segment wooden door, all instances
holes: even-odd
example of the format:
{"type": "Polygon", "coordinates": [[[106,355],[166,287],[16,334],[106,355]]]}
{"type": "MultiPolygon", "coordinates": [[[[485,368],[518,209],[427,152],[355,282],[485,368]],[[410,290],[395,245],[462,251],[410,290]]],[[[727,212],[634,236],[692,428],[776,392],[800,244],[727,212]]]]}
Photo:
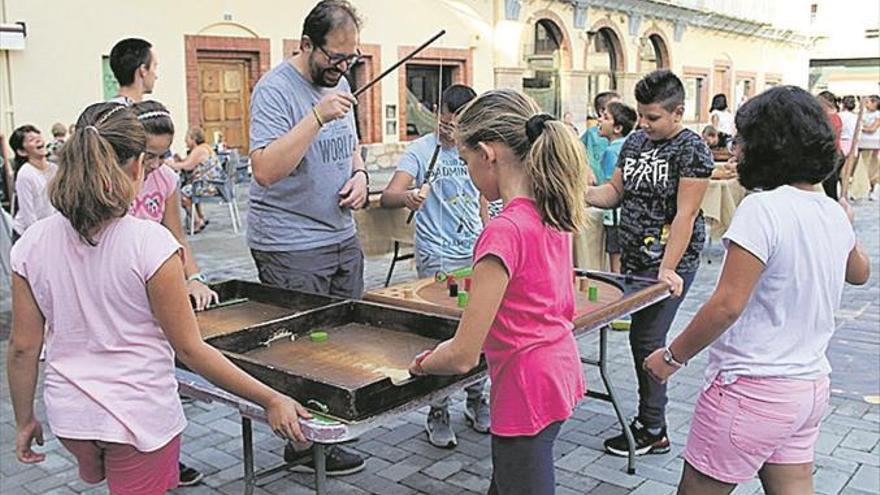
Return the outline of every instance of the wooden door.
{"type": "Polygon", "coordinates": [[[728,104],[733,111],[733,103],[730,88],[730,76],[728,67],[715,65],[714,69],[713,80],[713,86],[714,94],[722,93],[726,95],[728,100],[728,104]]]}
{"type": "Polygon", "coordinates": [[[240,60],[207,60],[198,62],[199,72],[199,85],[202,120],[201,124],[207,141],[213,144],[216,131],[222,133],[227,147],[231,149],[237,149],[244,155],[248,154],[249,134],[249,117],[248,113],[249,103],[249,74],[247,62],[240,60]]]}

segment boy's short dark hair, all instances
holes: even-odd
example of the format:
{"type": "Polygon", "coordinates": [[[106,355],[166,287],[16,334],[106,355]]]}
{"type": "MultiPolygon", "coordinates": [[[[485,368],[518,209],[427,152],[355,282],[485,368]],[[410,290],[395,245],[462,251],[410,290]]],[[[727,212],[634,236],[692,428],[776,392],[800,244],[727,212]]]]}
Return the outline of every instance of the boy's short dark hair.
{"type": "Polygon", "coordinates": [[[477,96],[475,92],[471,87],[461,84],[454,84],[444,90],[441,96],[442,102],[442,112],[456,113],[464,106],[477,96]]]}
{"type": "Polygon", "coordinates": [[[152,56],[151,52],[152,44],[145,40],[137,38],[128,38],[117,42],[111,50],[109,63],[113,74],[120,86],[128,86],[133,83],[136,70],[143,65],[149,66],[152,56]]]}
{"type": "Polygon", "coordinates": [[[613,99],[620,99],[619,93],[612,91],[604,91],[596,94],[593,100],[593,107],[598,116],[605,108],[608,102],[613,99]]]}
{"type": "Polygon", "coordinates": [[[322,0],[310,11],[304,21],[302,35],[308,36],[314,45],[321,47],[325,45],[327,35],[333,30],[346,25],[350,22],[354,23],[355,27],[359,30],[361,26],[361,20],[354,7],[347,0],[322,0]]]}
{"type": "Polygon", "coordinates": [[[718,135],[718,131],[714,126],[710,125],[706,125],[703,129],[701,133],[701,135],[706,136],[716,136],[718,135]]]}
{"type": "Polygon", "coordinates": [[[814,184],[821,182],[833,172],[839,161],[834,134],[825,111],[817,100],[807,92],[795,86],[776,86],[750,99],[736,112],[735,121],[741,154],[737,167],[741,184],[748,189],[770,190],[782,185],[803,182],[814,184]]]}
{"type": "Polygon", "coordinates": [[[610,103],[606,106],[606,110],[612,117],[615,126],[620,125],[622,129],[622,135],[625,136],[629,135],[635,125],[637,118],[636,111],[631,107],[621,102],[614,101],[610,103]]]}
{"type": "Polygon", "coordinates": [[[685,96],[685,92],[684,87],[680,79],[671,71],[667,69],[660,69],[649,73],[638,82],[635,87],[635,96],[637,101],[643,105],[654,104],[660,104],[666,110],[671,112],[678,106],[684,104],[685,96]]]}

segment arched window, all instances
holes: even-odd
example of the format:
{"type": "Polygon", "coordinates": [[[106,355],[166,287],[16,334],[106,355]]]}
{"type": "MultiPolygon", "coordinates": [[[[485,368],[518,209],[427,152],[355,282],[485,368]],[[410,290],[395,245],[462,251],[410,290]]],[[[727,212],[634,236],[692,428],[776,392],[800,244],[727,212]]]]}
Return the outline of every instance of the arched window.
{"type": "Polygon", "coordinates": [[[623,70],[621,56],[622,52],[620,40],[614,30],[607,27],[603,27],[592,33],[588,41],[586,60],[586,69],[588,73],[587,88],[588,104],[591,108],[590,114],[595,117],[595,109],[592,109],[592,102],[595,95],[601,92],[618,89],[618,74],[623,70]]]}
{"type": "Polygon", "coordinates": [[[562,40],[562,36],[561,32],[554,22],[547,19],[542,19],[537,22],[535,27],[534,48],[535,55],[552,55],[560,48],[562,40]]]}
{"type": "Polygon", "coordinates": [[[665,42],[661,36],[657,34],[652,34],[648,36],[640,38],[639,54],[641,71],[647,73],[657,69],[666,68],[670,67],[668,50],[665,42]]]}

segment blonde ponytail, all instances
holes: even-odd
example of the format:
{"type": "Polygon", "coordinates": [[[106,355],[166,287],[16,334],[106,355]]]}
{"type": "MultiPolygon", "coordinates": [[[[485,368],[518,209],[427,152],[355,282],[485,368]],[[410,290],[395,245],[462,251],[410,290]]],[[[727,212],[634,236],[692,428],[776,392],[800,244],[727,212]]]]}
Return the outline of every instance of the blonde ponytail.
{"type": "Polygon", "coordinates": [[[502,89],[489,91],[477,97],[458,114],[456,139],[460,143],[474,149],[480,142],[503,142],[523,164],[531,181],[537,207],[545,224],[559,230],[573,232],[585,225],[586,216],[584,196],[586,186],[589,179],[583,146],[563,123],[542,112],[533,99],[514,90],[502,89]]]}

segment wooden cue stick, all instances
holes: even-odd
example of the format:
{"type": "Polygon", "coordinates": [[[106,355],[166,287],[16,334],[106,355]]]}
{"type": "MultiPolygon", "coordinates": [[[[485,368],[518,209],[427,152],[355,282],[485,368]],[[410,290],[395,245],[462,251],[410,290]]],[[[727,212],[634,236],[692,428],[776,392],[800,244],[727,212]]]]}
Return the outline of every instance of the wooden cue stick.
{"type": "Polygon", "coordinates": [[[363,86],[353,93],[353,97],[357,97],[362,93],[400,66],[412,58],[436,40],[446,34],[446,30],[441,30],[436,34],[417,48],[412,52],[400,60],[384,71],[378,76],[363,86]]]}
{"type": "Polygon", "coordinates": [[[841,198],[848,200],[848,192],[851,175],[853,174],[854,168],[858,159],[858,146],[861,132],[863,111],[864,109],[865,98],[863,96],[860,100],[860,106],[857,118],[857,123],[855,128],[850,150],[846,157],[841,174],[841,198]]]}
{"type": "MultiPolygon", "coordinates": [[[[427,169],[424,180],[419,190],[419,196],[424,200],[429,192],[430,188],[430,184],[429,182],[434,170],[441,148],[441,146],[438,141],[427,169]]],[[[411,223],[417,210],[411,210],[406,221],[407,225],[411,223]]]]}

